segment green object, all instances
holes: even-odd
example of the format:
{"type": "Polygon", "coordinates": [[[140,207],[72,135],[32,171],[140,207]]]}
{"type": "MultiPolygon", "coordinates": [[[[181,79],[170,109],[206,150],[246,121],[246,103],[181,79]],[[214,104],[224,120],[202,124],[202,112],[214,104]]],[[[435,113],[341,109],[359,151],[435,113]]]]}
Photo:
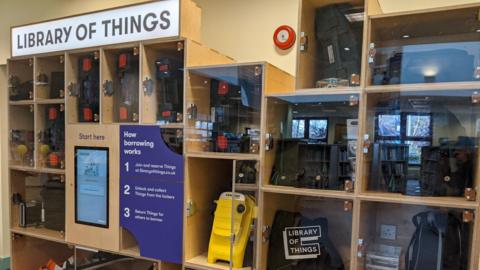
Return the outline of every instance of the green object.
{"type": "Polygon", "coordinates": [[[0,270],[9,270],[10,268],[10,258],[8,257],[4,258],[0,258],[0,270]]]}

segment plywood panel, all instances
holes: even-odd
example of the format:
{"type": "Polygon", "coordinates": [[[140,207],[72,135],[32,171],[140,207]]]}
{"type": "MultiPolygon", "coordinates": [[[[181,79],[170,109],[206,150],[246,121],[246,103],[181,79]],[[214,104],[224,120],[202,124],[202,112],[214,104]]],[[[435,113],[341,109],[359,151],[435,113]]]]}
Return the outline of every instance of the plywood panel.
{"type": "Polygon", "coordinates": [[[180,14],[181,18],[180,21],[180,36],[186,38],[200,42],[202,41],[201,33],[202,11],[200,7],[192,0],[182,0],[180,3],[181,7],[180,14]]]}
{"type": "Polygon", "coordinates": [[[119,193],[119,125],[79,125],[71,125],[67,128],[66,133],[68,140],[66,144],[66,164],[69,169],[66,173],[66,240],[75,244],[112,251],[119,251],[119,193]],[[109,153],[109,228],[103,228],[83,225],[75,223],[75,199],[74,150],[74,146],[109,147],[109,153]],[[80,139],[80,134],[88,135],[92,134],[92,139],[80,139]]]}
{"type": "Polygon", "coordinates": [[[287,93],[291,93],[295,91],[295,78],[291,75],[284,71],[270,64],[266,63],[264,69],[265,73],[264,90],[264,95],[277,94],[287,93]]]}
{"type": "Polygon", "coordinates": [[[191,67],[207,65],[217,65],[234,63],[234,59],[224,55],[212,49],[206,47],[200,43],[192,40],[188,40],[186,46],[186,64],[185,62],[186,67],[191,67]]]}

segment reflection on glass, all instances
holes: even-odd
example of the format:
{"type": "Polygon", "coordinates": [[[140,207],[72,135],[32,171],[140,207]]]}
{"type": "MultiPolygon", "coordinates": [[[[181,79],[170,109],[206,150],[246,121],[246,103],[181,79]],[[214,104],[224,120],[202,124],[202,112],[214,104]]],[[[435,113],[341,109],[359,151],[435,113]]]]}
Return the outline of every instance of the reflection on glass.
{"type": "Polygon", "coordinates": [[[430,132],[431,116],[427,115],[407,115],[407,136],[412,137],[426,137],[430,136],[430,132]]]}
{"type": "Polygon", "coordinates": [[[326,139],[327,135],[327,127],[328,121],[326,120],[310,120],[309,123],[309,139],[315,139],[322,140],[326,139]]]}
{"type": "Polygon", "coordinates": [[[480,117],[480,107],[472,102],[473,91],[451,90],[453,91],[436,91],[369,94],[368,99],[372,101],[367,109],[367,126],[373,137],[373,142],[368,153],[370,162],[368,163],[370,175],[368,185],[369,190],[397,192],[409,195],[440,196],[462,196],[465,189],[472,187],[475,176],[474,166],[477,154],[478,144],[478,131],[480,127],[477,122],[480,117]]]}
{"type": "Polygon", "coordinates": [[[382,136],[399,136],[400,134],[400,115],[385,115],[383,114],[378,116],[378,123],[379,135],[382,136]]]}
{"type": "Polygon", "coordinates": [[[305,120],[301,120],[295,119],[292,122],[292,138],[304,138],[305,134],[305,120]]]}
{"type": "Polygon", "coordinates": [[[431,143],[427,141],[405,141],[405,142],[409,147],[408,156],[409,160],[409,164],[420,164],[421,162],[421,155],[422,147],[426,147],[431,145],[431,143]]]}
{"type": "Polygon", "coordinates": [[[263,67],[259,65],[234,65],[225,67],[217,67],[197,68],[189,70],[190,90],[186,100],[189,105],[187,109],[187,125],[190,129],[186,133],[187,142],[190,143],[189,151],[203,151],[237,153],[258,153],[260,136],[260,116],[262,89],[263,67]]]}
{"type": "Polygon", "coordinates": [[[357,100],[358,96],[342,95],[311,96],[299,97],[286,96],[272,97],[268,99],[268,117],[267,121],[269,127],[281,127],[273,133],[273,137],[275,152],[274,156],[275,160],[270,177],[271,185],[291,186],[305,188],[344,190],[346,181],[354,181],[356,155],[355,157],[358,126],[358,105],[350,100],[357,100]]]}
{"type": "Polygon", "coordinates": [[[370,61],[371,74],[370,83],[376,85],[459,82],[479,81],[480,77],[480,33],[475,19],[478,15],[478,6],[458,9],[407,15],[395,17],[373,19],[371,24],[372,38],[370,45],[371,50],[370,61]]]}

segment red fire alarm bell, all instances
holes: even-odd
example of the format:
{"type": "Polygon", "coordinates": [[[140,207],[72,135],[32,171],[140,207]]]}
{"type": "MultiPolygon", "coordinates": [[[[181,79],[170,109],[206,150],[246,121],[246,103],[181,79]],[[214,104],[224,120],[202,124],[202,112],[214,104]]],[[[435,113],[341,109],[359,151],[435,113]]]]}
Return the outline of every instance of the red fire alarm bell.
{"type": "Polygon", "coordinates": [[[275,45],[280,49],[285,50],[289,49],[293,46],[295,42],[296,36],[295,32],[292,27],[286,25],[282,25],[275,30],[273,37],[275,45]]]}

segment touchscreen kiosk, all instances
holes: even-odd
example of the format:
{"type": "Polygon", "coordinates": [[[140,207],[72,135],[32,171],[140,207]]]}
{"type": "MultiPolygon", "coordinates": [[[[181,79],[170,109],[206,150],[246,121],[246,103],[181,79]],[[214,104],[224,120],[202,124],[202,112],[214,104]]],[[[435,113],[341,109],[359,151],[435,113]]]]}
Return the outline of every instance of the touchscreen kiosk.
{"type": "Polygon", "coordinates": [[[108,192],[109,172],[108,168],[109,152],[108,148],[82,147],[76,146],[75,151],[75,222],[82,224],[103,227],[108,227],[108,192]]]}

